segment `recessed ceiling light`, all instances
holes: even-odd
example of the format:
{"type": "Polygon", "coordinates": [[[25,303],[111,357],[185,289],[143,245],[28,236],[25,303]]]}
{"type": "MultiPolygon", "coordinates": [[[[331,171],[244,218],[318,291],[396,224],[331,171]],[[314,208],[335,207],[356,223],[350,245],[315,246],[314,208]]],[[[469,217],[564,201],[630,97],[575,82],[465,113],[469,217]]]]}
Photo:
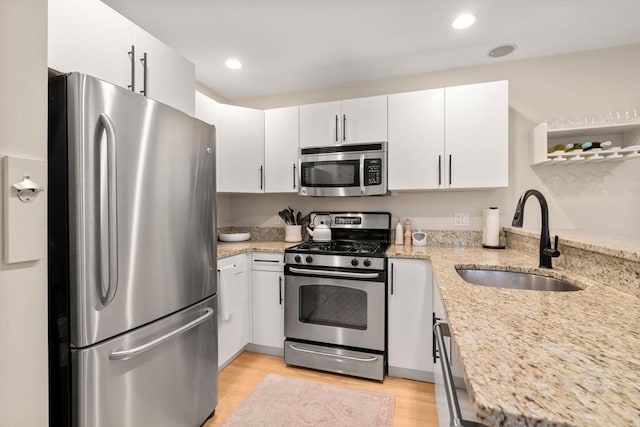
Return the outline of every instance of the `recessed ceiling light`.
{"type": "Polygon", "coordinates": [[[469,14],[462,14],[455,18],[455,19],[452,24],[453,29],[465,29],[471,26],[475,23],[476,19],[475,15],[469,14]]]}
{"type": "Polygon", "coordinates": [[[491,50],[488,54],[490,57],[497,58],[505,56],[511,53],[515,50],[516,46],[511,44],[506,44],[508,45],[502,45],[495,48],[491,50]]]}
{"type": "Polygon", "coordinates": [[[225,62],[226,67],[232,70],[237,70],[242,68],[242,65],[237,59],[231,58],[225,62]]]}

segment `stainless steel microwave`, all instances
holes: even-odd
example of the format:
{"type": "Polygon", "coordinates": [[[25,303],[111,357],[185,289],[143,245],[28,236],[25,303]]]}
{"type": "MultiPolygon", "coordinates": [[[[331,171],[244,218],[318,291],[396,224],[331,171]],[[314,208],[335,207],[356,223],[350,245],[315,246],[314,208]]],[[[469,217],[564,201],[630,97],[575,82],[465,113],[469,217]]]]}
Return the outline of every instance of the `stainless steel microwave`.
{"type": "Polygon", "coordinates": [[[387,142],[358,144],[347,144],[334,146],[301,148],[299,158],[299,194],[307,196],[362,196],[383,195],[387,194],[387,142]]]}

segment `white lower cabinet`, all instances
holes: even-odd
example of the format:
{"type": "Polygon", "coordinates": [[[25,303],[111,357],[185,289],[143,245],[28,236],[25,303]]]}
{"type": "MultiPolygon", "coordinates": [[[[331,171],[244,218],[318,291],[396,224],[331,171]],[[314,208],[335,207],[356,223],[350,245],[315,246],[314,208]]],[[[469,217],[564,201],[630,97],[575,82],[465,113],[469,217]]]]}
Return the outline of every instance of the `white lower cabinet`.
{"type": "Polygon", "coordinates": [[[284,343],[284,253],[252,253],[252,283],[253,335],[251,348],[249,349],[263,353],[282,356],[284,343]]]}
{"type": "Polygon", "coordinates": [[[218,260],[218,366],[220,370],[229,363],[244,349],[251,339],[251,321],[252,313],[249,276],[247,272],[247,255],[242,254],[218,260]]]}
{"type": "Polygon", "coordinates": [[[431,329],[433,306],[433,293],[432,270],[430,264],[423,260],[397,259],[389,259],[388,313],[388,363],[390,376],[400,377],[432,382],[433,378],[432,346],[433,338],[431,329]]]}

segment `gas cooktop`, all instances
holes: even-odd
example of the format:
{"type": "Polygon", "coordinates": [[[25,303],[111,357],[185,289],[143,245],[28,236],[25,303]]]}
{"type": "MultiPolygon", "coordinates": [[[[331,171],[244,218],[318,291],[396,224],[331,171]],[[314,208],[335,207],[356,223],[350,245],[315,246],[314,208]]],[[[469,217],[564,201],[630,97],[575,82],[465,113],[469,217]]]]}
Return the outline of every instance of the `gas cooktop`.
{"type": "Polygon", "coordinates": [[[390,244],[388,241],[341,240],[331,240],[333,241],[323,242],[310,241],[301,243],[293,247],[288,248],[285,252],[308,253],[314,253],[340,255],[341,254],[349,255],[358,254],[384,254],[390,244]]]}

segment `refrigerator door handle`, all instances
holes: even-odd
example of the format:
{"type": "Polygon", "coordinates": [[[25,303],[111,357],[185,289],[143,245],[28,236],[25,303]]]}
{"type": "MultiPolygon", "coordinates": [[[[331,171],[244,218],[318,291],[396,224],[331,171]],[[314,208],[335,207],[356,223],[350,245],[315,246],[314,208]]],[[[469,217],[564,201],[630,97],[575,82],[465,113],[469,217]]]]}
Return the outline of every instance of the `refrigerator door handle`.
{"type": "Polygon", "coordinates": [[[122,350],[116,350],[110,353],[109,358],[111,360],[126,360],[135,357],[191,329],[206,321],[213,316],[214,310],[209,307],[204,310],[204,314],[188,323],[166,334],[134,348],[122,350]]]}
{"type": "MultiPolygon", "coordinates": [[[[101,279],[99,286],[99,296],[103,306],[109,305],[113,300],[116,294],[118,284],[117,223],[116,177],[116,149],[115,132],[113,124],[106,114],[100,113],[98,120],[98,128],[95,136],[98,153],[102,152],[99,146],[102,140],[101,136],[103,128],[106,134],[106,161],[107,213],[101,205],[98,210],[100,231],[100,241],[99,246],[101,279]],[[103,247],[104,237],[104,227],[105,219],[106,215],[106,233],[107,247],[105,252],[103,247]]],[[[104,183],[100,182],[98,186],[103,187],[104,183]]],[[[98,195],[103,188],[98,188],[98,195]]],[[[101,179],[104,174],[100,173],[101,179]]],[[[99,163],[102,164],[102,158],[99,163]]]]}

